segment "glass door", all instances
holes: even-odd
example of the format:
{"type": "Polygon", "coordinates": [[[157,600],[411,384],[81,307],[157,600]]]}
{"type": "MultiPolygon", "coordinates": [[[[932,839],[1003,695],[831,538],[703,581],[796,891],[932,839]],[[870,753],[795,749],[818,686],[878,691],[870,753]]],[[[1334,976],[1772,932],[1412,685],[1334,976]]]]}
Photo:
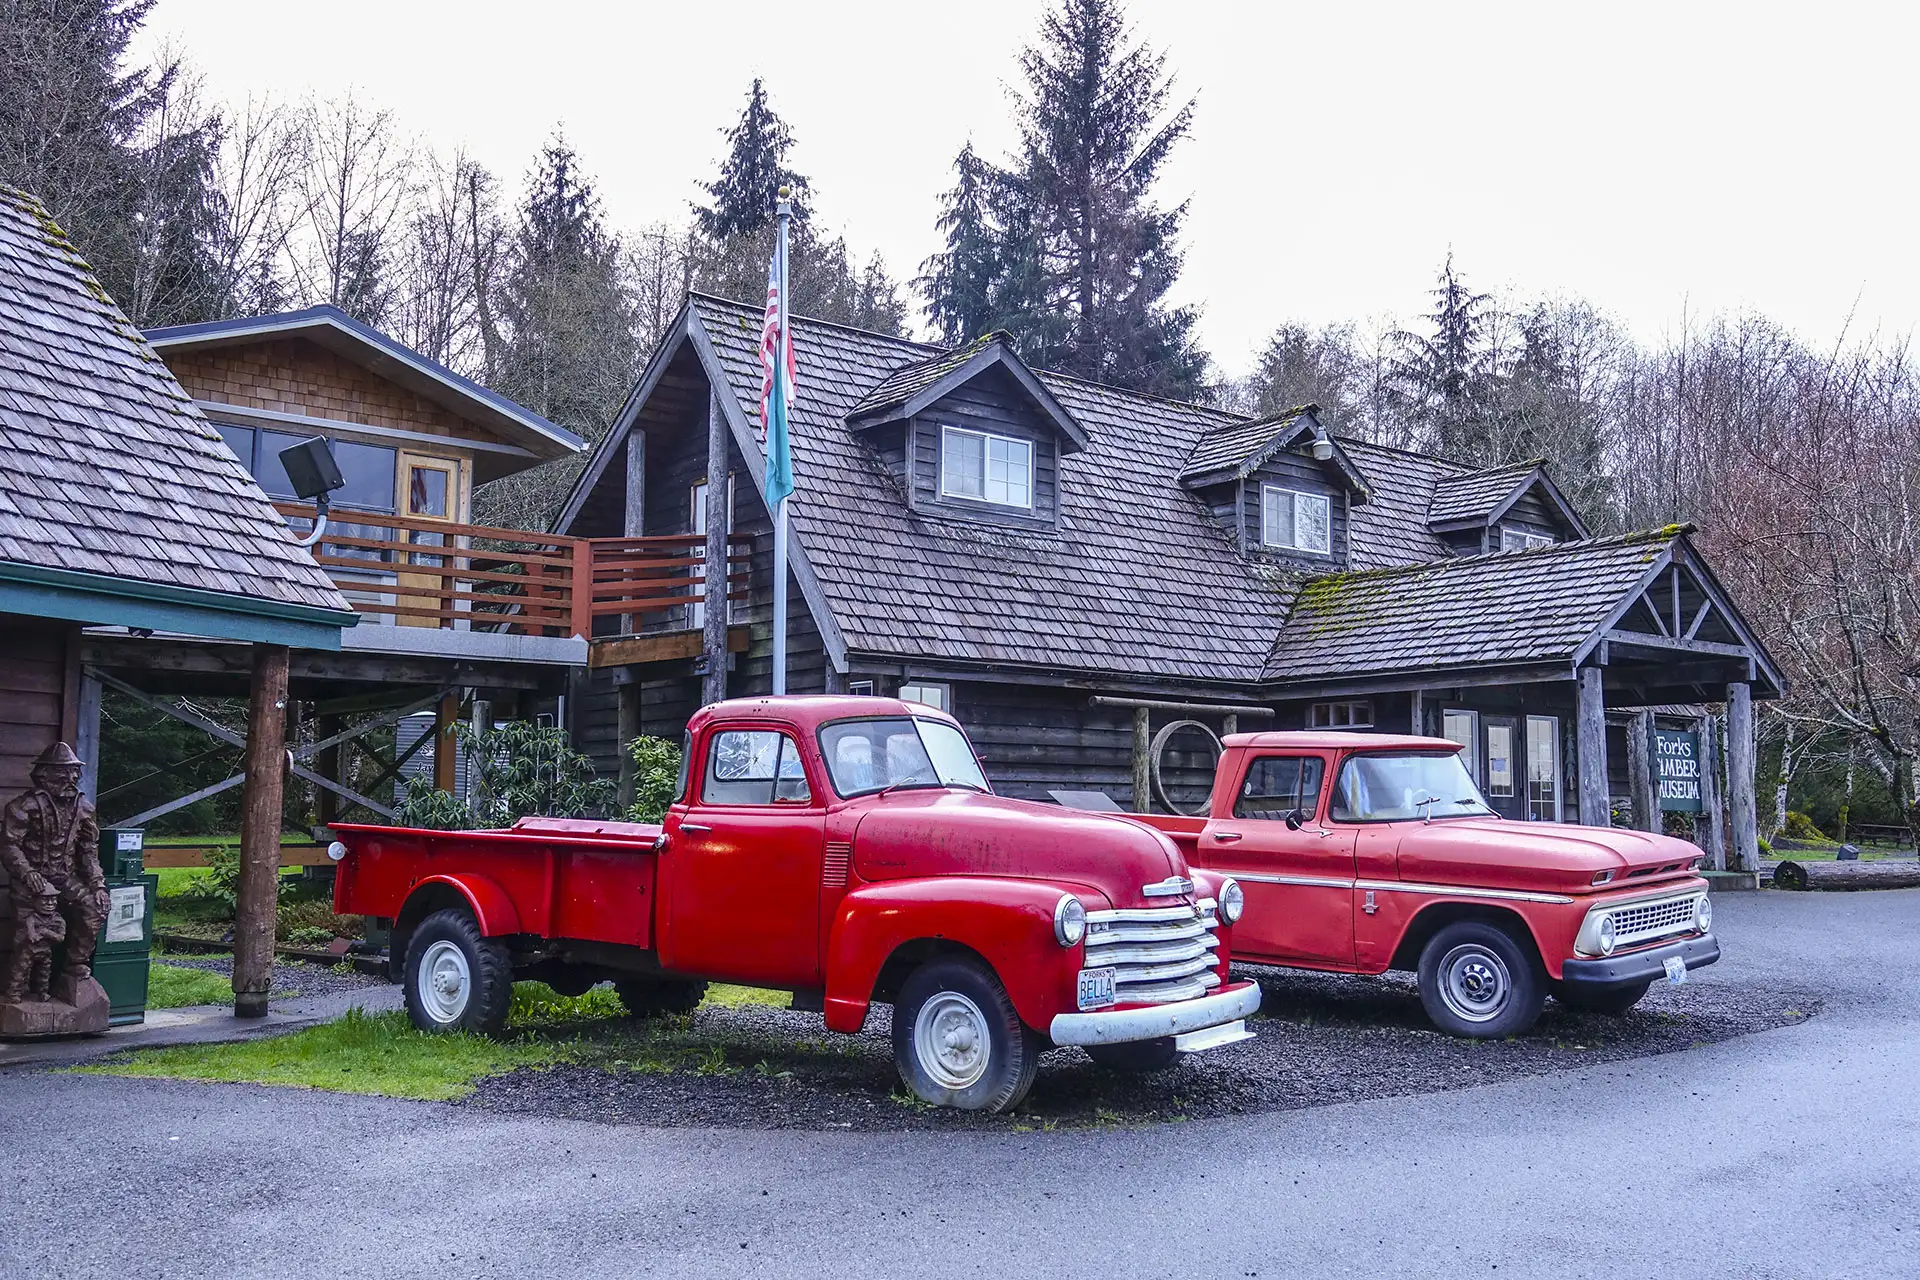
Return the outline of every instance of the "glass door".
{"type": "Polygon", "coordinates": [[[1536,821],[1562,821],[1562,791],[1559,718],[1551,716],[1529,715],[1527,719],[1527,816],[1536,821]]]}
{"type": "Polygon", "coordinates": [[[1483,728],[1485,771],[1482,790],[1490,805],[1503,817],[1519,819],[1525,817],[1525,808],[1518,784],[1520,762],[1517,756],[1518,725],[1515,717],[1483,715],[1481,719],[1483,728]]]}
{"type": "MultiPolygon", "coordinates": [[[[457,524],[459,462],[404,453],[400,454],[400,505],[403,514],[415,525],[404,532],[405,546],[452,548],[451,528],[457,524]],[[449,530],[445,532],[420,525],[445,524],[449,530]]],[[[440,627],[451,624],[456,602],[449,597],[455,586],[450,575],[453,557],[422,550],[402,550],[397,553],[397,605],[407,611],[396,616],[399,626],[440,627]]]]}

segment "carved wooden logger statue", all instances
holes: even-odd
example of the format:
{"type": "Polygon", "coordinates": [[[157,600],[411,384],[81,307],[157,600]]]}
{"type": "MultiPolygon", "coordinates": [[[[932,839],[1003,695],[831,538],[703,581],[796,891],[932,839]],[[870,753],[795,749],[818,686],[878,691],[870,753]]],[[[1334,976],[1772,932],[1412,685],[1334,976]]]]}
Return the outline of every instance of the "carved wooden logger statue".
{"type": "Polygon", "coordinates": [[[91,960],[110,902],[97,852],[99,837],[94,808],[79,791],[83,765],[66,743],[55,743],[38,757],[31,772],[32,786],[0,811],[0,867],[6,872],[11,946],[0,966],[0,1037],[67,1035],[106,1030],[110,1000],[92,975],[91,960]],[[59,943],[60,964],[57,973],[54,964],[59,943]]]}

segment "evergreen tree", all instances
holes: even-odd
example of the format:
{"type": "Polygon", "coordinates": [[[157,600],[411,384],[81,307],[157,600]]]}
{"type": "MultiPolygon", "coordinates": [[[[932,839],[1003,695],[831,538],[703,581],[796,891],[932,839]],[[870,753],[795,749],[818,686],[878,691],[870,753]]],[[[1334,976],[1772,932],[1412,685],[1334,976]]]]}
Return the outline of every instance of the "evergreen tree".
{"type": "MultiPolygon", "coordinates": [[[[877,254],[862,268],[857,267],[843,237],[829,237],[811,225],[797,223],[790,229],[789,290],[794,314],[898,336],[906,336],[906,304],[877,254]]],[[[697,246],[693,276],[694,288],[714,295],[760,303],[764,298],[768,270],[778,229],[770,223],[754,232],[734,235],[720,244],[697,246]]]]}
{"type": "Polygon", "coordinates": [[[807,220],[808,179],[786,167],[786,156],[793,143],[791,129],[772,111],[760,77],[751,82],[747,105],[736,125],[725,134],[730,149],[715,180],[704,184],[713,204],[694,208],[700,230],[710,241],[721,242],[740,234],[754,232],[773,222],[779,187],[789,187],[796,224],[807,220]]]}
{"type": "Polygon", "coordinates": [[[955,159],[956,184],[941,197],[942,213],[936,225],[946,242],[946,249],[927,258],[923,265],[923,274],[915,283],[927,300],[924,311],[943,341],[956,346],[998,327],[997,296],[1002,276],[1002,249],[990,206],[999,175],[976,154],[969,140],[955,159]]]}
{"type": "Polygon", "coordinates": [[[1170,107],[1172,87],[1164,56],[1132,40],[1120,0],[1062,0],[1043,20],[1040,41],[1021,55],[1026,90],[1015,105],[1022,140],[1010,180],[1000,185],[1002,309],[1026,356],[1061,371],[1150,393],[1186,398],[1205,396],[1206,355],[1193,344],[1194,309],[1169,307],[1164,300],[1183,264],[1177,238],[1187,206],[1162,209],[1151,198],[1152,188],[1172,149],[1190,130],[1193,100],[1170,107]]]}
{"type": "Polygon", "coordinates": [[[1421,424],[1427,445],[1445,456],[1471,462],[1495,462],[1487,415],[1494,374],[1488,331],[1492,319],[1490,295],[1470,291],[1449,253],[1432,291],[1434,306],[1428,317],[1428,333],[1399,333],[1401,352],[1395,364],[1395,381],[1402,396],[1404,412],[1421,424]]]}
{"type": "Polygon", "coordinates": [[[1308,404],[1319,406],[1321,423],[1331,431],[1346,432],[1355,424],[1358,408],[1365,395],[1363,363],[1357,353],[1352,325],[1330,326],[1317,330],[1300,323],[1287,323],[1276,329],[1263,350],[1251,381],[1252,412],[1265,416],[1308,404]]]}

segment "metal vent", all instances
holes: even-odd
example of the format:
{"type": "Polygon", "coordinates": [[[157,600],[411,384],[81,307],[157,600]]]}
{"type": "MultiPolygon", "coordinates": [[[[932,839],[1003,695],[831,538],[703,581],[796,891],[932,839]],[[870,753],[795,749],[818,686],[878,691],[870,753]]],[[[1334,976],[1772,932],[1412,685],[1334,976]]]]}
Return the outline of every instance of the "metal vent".
{"type": "Polygon", "coordinates": [[[849,870],[852,853],[851,842],[829,841],[825,846],[822,879],[823,885],[830,887],[844,887],[848,882],[849,870]]]}

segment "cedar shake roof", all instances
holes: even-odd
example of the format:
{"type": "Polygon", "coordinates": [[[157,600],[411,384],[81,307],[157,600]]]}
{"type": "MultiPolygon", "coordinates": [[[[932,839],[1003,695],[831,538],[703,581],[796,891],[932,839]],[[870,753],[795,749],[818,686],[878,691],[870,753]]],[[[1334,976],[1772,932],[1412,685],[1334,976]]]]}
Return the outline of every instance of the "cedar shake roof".
{"type": "Polygon", "coordinates": [[[1427,512],[1427,523],[1437,526],[1455,522],[1485,522],[1517,491],[1529,483],[1544,464],[1538,459],[1495,468],[1470,472],[1451,478],[1437,486],[1427,512]]]}
{"type": "Polygon", "coordinates": [[[992,368],[1004,369],[1061,437],[1061,450],[1069,452],[1083,450],[1091,443],[1085,428],[1014,351],[1010,335],[998,330],[967,345],[941,354],[918,364],[907,365],[887,376],[849,409],[844,417],[851,424],[861,425],[906,419],[992,368]]]}
{"type": "Polygon", "coordinates": [[[1344,437],[1338,443],[1369,481],[1369,501],[1350,510],[1349,563],[1356,571],[1445,560],[1453,553],[1428,529],[1427,513],[1436,490],[1472,470],[1468,467],[1423,454],[1414,453],[1344,437]]]}
{"type": "Polygon", "coordinates": [[[1266,667],[1269,679],[1340,678],[1566,661],[1597,630],[1667,548],[1684,536],[1684,526],[1662,530],[1366,572],[1327,575],[1304,581],[1266,667]]]}
{"type": "Polygon", "coordinates": [[[1335,450],[1330,464],[1341,473],[1355,496],[1356,504],[1367,501],[1370,492],[1367,480],[1338,441],[1326,436],[1318,421],[1318,406],[1306,405],[1255,420],[1236,420],[1215,428],[1197,441],[1180,472],[1180,480],[1193,486],[1247,478],[1278,453],[1298,443],[1303,436],[1325,437],[1335,450]]]}
{"type": "Polygon", "coordinates": [[[964,367],[972,357],[1004,338],[997,332],[983,337],[968,345],[943,352],[924,361],[903,366],[883,379],[849,408],[845,416],[849,421],[858,420],[902,405],[964,367]]]}
{"type": "MultiPolygon", "coordinates": [[[[793,328],[798,373],[791,427],[796,488],[789,518],[851,652],[960,663],[1000,663],[1138,677],[1244,682],[1258,679],[1282,611],[1286,590],[1237,553],[1227,533],[1176,478],[1197,439],[1237,415],[1135,394],[1041,371],[1039,382],[1087,431],[1092,447],[1061,457],[1059,531],[1014,529],[929,517],[909,510],[894,479],[845,420],[875,387],[949,355],[940,348],[796,317],[793,328]]],[[[714,347],[732,393],[750,421],[758,421],[760,310],[695,294],[689,307],[714,347]]]]}
{"type": "Polygon", "coordinates": [[[307,551],[295,545],[284,521],[35,198],[0,185],[0,559],[26,565],[344,612],[350,607],[307,551]]]}

